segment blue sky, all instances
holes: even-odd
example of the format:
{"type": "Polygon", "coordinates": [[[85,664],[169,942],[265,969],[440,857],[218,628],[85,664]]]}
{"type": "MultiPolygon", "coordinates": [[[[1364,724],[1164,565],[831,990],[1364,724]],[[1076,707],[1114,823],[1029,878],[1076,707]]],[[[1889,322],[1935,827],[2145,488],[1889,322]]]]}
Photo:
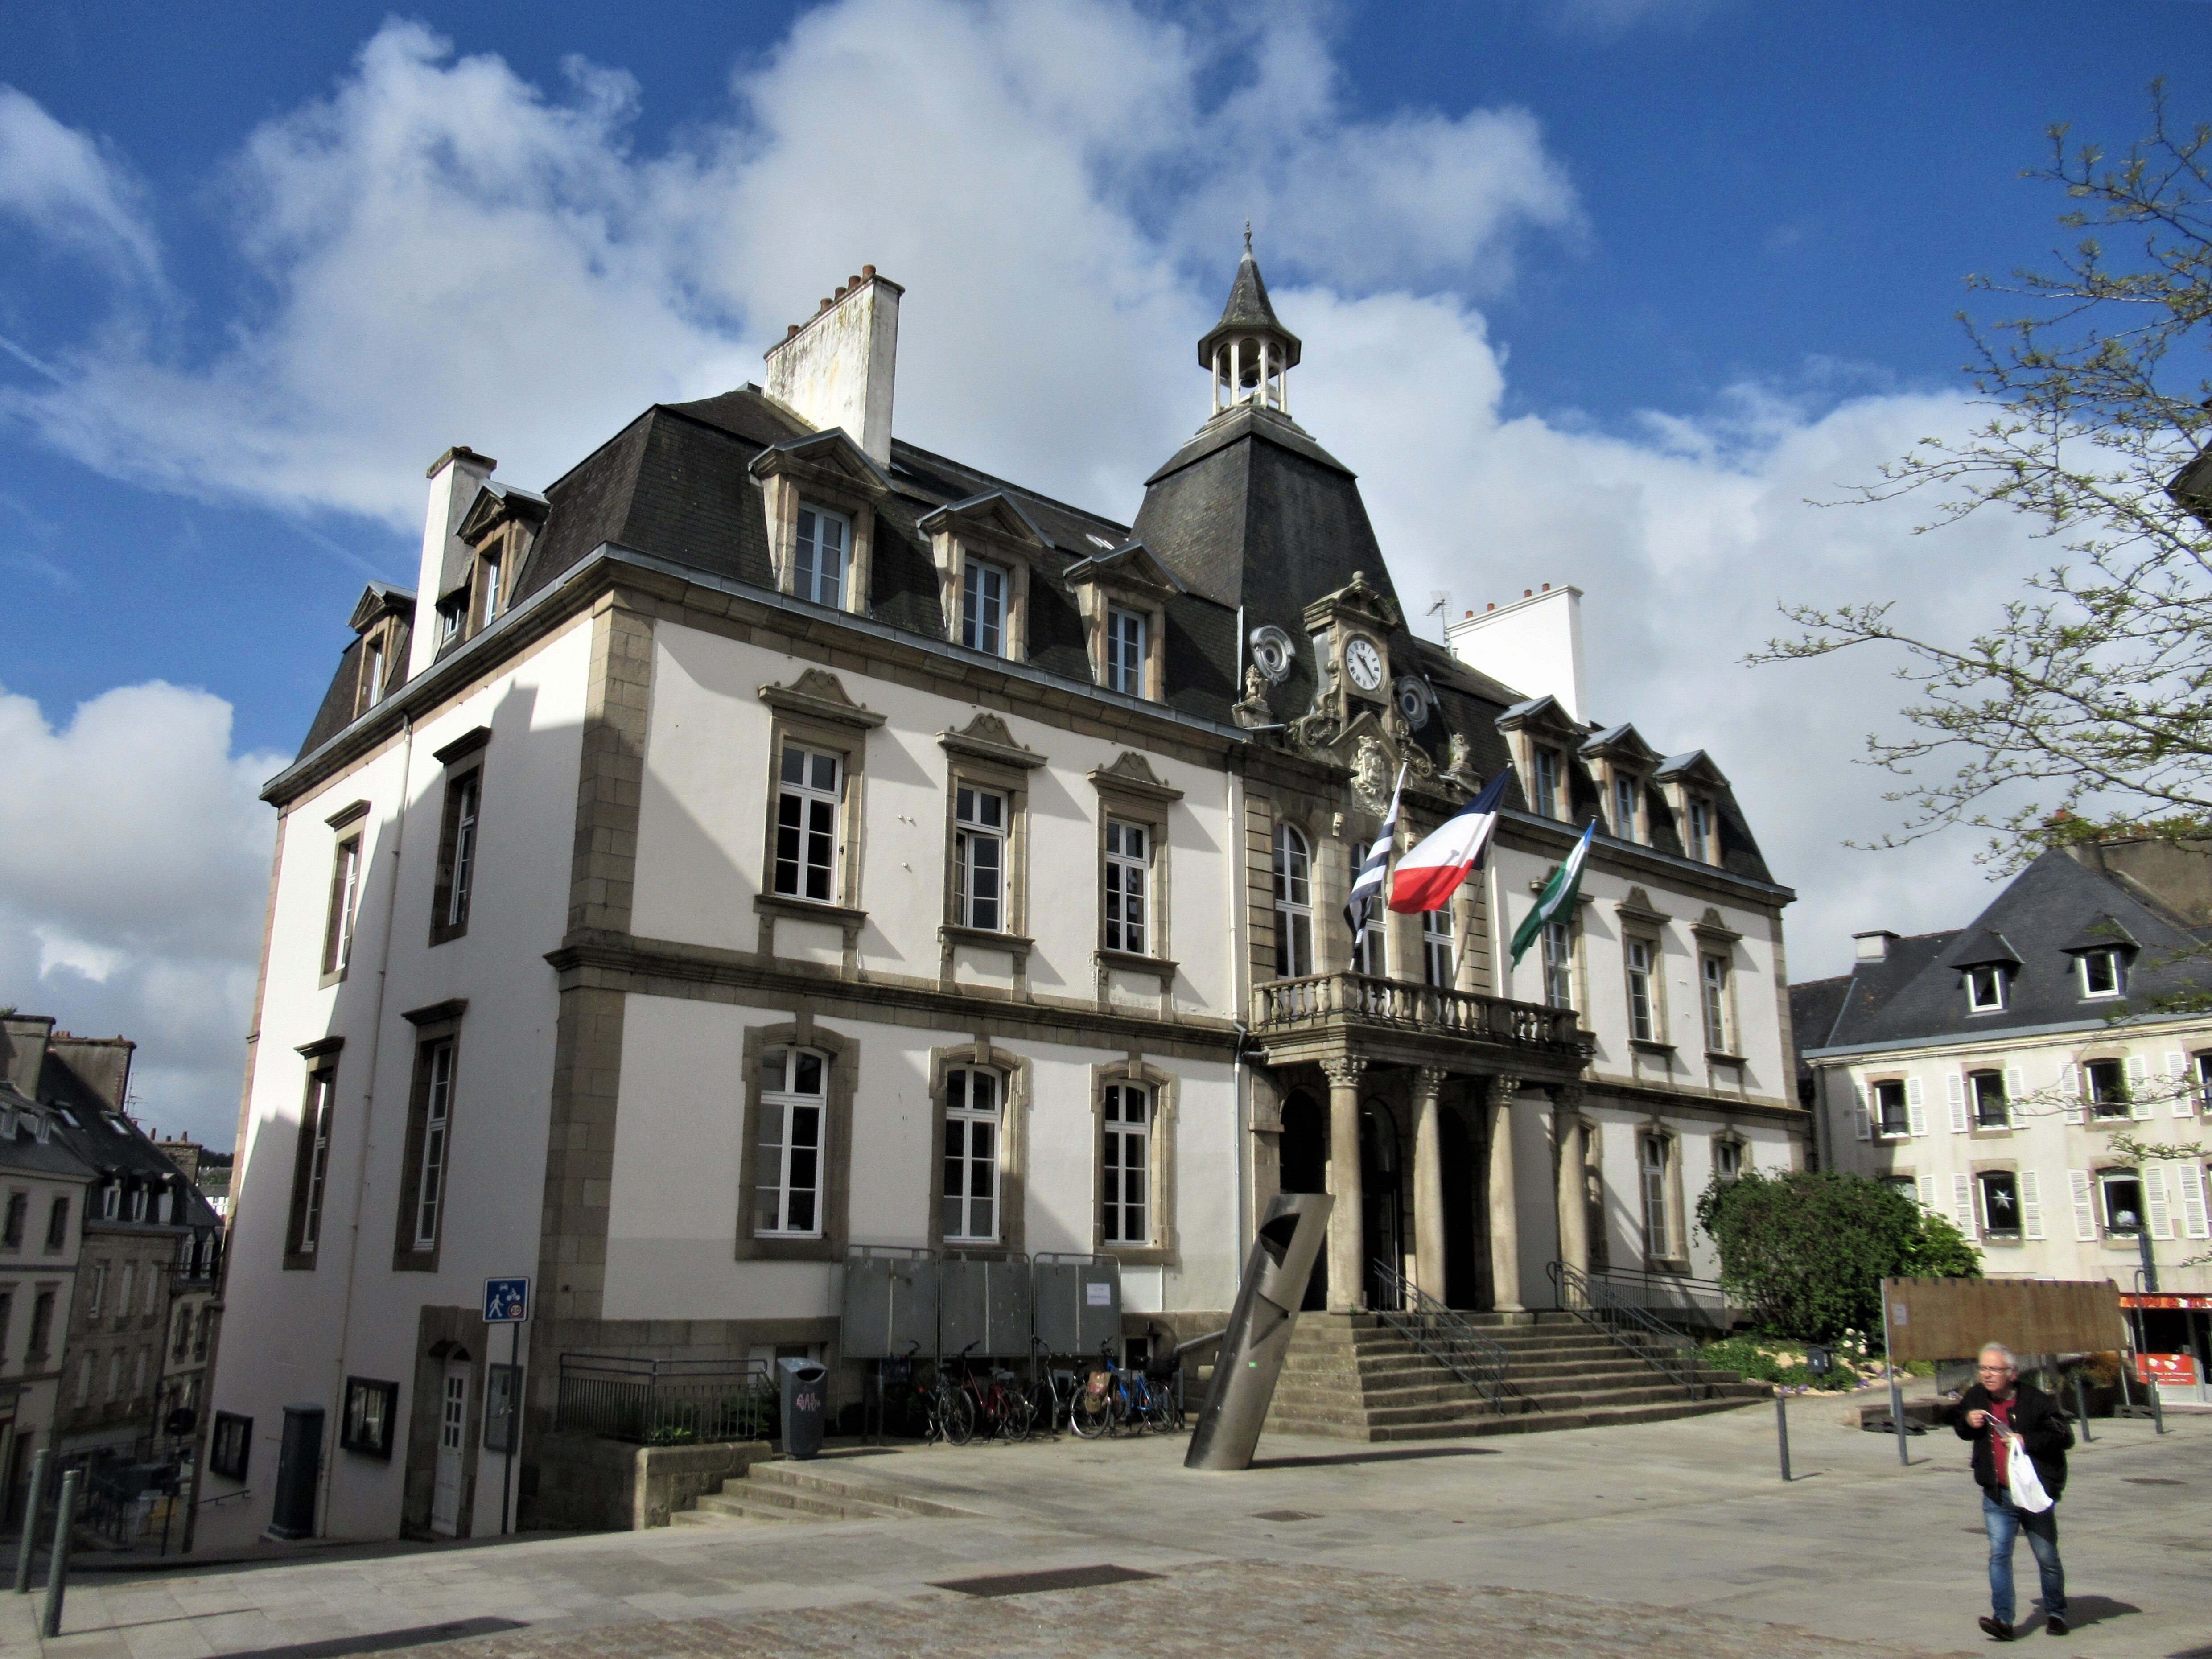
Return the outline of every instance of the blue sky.
{"type": "MultiPolygon", "coordinates": [[[[1246,214],[1285,318],[1308,341],[1297,414],[1359,470],[1402,586],[1475,604],[1541,576],[1586,587],[1601,714],[1638,719],[1662,745],[1709,745],[1745,793],[1780,875],[1807,890],[1791,921],[1793,968],[1832,969],[1849,926],[1950,926],[1979,903],[1961,846],[1833,874],[1838,828],[1880,828],[1879,782],[1844,763],[1898,699],[1875,665],[1747,675],[1734,664],[1771,626],[1774,599],[1911,592],[1927,571],[1907,514],[1844,518],[1804,507],[1960,410],[1962,277],[2041,261],[2060,237],[2050,189],[2021,181],[2054,120],[2117,147],[2140,134],[2154,75],[2188,118],[2207,113],[2212,7],[2190,0],[1782,7],[1732,0],[1486,0],[1367,7],[1127,7],[1099,0],[840,0],[833,5],[90,6],[15,0],[0,54],[0,748],[47,793],[18,791],[14,854],[0,850],[0,1000],[148,1036],[146,1089],[224,1141],[261,905],[267,825],[250,787],[304,732],[365,579],[413,580],[422,465],[453,441],[501,455],[503,476],[540,488],[645,403],[756,378],[760,348],[865,258],[909,283],[897,421],[903,435],[1127,518],[1144,474],[1203,413],[1188,343],[1220,301],[1246,214]],[[120,882],[132,811],[171,826],[194,803],[166,861],[120,882]],[[1819,783],[1773,715],[1810,697],[1825,709],[1819,783]],[[108,769],[98,824],[66,780],[108,769]]],[[[1958,540],[1934,619],[1969,625],[2037,556],[2016,532],[1981,526],[1958,540]]]]}

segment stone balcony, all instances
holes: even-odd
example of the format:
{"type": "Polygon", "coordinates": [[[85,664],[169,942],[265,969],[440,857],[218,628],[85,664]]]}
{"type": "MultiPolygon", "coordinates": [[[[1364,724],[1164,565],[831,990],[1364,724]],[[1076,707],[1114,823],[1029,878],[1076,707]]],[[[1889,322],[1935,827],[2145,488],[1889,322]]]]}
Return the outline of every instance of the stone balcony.
{"type": "Polygon", "coordinates": [[[1321,1060],[1352,1054],[1404,1064],[1444,1064],[1453,1070],[1478,1070],[1524,1076],[1534,1081],[1566,1081],[1583,1069],[1590,1039],[1580,1029],[1577,1012],[1425,984],[1340,972],[1270,981],[1254,988],[1250,1026],[1274,1065],[1321,1060]]]}

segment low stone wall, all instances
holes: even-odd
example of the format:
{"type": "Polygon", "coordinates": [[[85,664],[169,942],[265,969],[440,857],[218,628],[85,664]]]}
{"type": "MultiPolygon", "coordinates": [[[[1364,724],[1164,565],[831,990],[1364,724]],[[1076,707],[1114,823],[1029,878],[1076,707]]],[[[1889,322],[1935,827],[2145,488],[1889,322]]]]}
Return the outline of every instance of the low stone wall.
{"type": "Polygon", "coordinates": [[[534,1448],[540,1474],[536,1498],[523,1522],[526,1527],[593,1530],[634,1530],[670,1525],[672,1513],[693,1507],[700,1496],[718,1490],[724,1481],[744,1478],[752,1463],[772,1456],[771,1443],[763,1441],[671,1446],[643,1446],[586,1435],[556,1434],[540,1437],[534,1448]]]}

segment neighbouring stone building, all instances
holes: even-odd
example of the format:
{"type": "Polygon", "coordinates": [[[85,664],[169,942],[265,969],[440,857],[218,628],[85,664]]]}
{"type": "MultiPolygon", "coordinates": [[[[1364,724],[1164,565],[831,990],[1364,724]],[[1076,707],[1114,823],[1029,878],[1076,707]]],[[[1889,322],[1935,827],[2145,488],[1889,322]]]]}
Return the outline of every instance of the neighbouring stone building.
{"type": "Polygon", "coordinates": [[[1385,1267],[1452,1305],[1510,1315],[1553,1305],[1553,1263],[1678,1279],[1711,1267],[1688,1225],[1698,1192],[1717,1174],[1801,1164],[1809,1129],[1791,1083],[1779,886],[1714,761],[1586,716],[1571,588],[1462,619],[1449,650],[1410,630],[1352,473],[1289,415],[1301,343],[1277,319],[1248,249],[1220,324],[1197,343],[1212,410],[1122,524],[892,437],[898,286],[867,268],[769,353],[767,386],[645,410],[540,494],[499,479],[489,457],[457,447],[434,462],[416,591],[372,584],[298,760],[269,785],[278,848],[240,1134],[211,1486],[251,1496],[206,1512],[204,1540],[261,1531],[289,1405],[319,1404],[330,1420],[311,1529],[345,1535],[496,1532],[506,1498],[483,1437],[494,1348],[480,1309],[488,1276],[536,1277],[515,1517],[532,1518],[561,1354],[823,1357],[844,1401],[859,1382],[839,1352],[840,1264],[854,1245],[1112,1255],[1131,1329],[1207,1330],[1231,1304],[1255,1213],[1278,1189],[1334,1190],[1339,1206],[1320,1295],[1342,1310],[1394,1295],[1385,1267]],[[1382,918],[1355,944],[1340,907],[1402,766],[1407,846],[1503,769],[1516,782],[1488,868],[1443,913],[1382,918]],[[1593,819],[1601,828],[1579,908],[1516,969],[1504,948],[1541,883],[1593,819]]]}

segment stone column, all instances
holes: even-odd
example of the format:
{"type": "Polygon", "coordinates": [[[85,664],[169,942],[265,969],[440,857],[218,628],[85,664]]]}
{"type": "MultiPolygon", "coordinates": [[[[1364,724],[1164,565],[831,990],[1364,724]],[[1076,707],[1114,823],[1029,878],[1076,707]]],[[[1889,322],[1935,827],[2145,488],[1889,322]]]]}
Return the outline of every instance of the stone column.
{"type": "Polygon", "coordinates": [[[1439,1068],[1423,1068],[1415,1073],[1413,1092],[1415,1126],[1413,1201],[1415,1235],[1415,1277],[1419,1290],[1440,1302],[1445,1300],[1447,1245],[1444,1227],[1444,1201],[1440,1142],[1440,1091],[1449,1073],[1439,1068]]]}
{"type": "Polygon", "coordinates": [[[1589,1260],[1587,1177],[1586,1174],[1587,1129],[1578,1112],[1583,1091],[1579,1088],[1557,1087],[1553,1089],[1554,1139],[1558,1158],[1557,1185],[1559,1260],[1578,1272],[1588,1273],[1589,1260]]]}
{"type": "Polygon", "coordinates": [[[1322,1063],[1330,1087],[1330,1127],[1328,1188],[1334,1200],[1328,1235],[1329,1264],[1328,1304],[1329,1311],[1355,1311],[1364,1308],[1364,1235],[1358,1085],[1367,1063],[1362,1057],[1344,1057],[1322,1063]]]}
{"type": "Polygon", "coordinates": [[[1520,1086],[1519,1079],[1498,1076],[1491,1080],[1488,1170],[1488,1220],[1494,1309],[1507,1312],[1522,1312],[1513,1147],[1512,1101],[1520,1086]]]}

